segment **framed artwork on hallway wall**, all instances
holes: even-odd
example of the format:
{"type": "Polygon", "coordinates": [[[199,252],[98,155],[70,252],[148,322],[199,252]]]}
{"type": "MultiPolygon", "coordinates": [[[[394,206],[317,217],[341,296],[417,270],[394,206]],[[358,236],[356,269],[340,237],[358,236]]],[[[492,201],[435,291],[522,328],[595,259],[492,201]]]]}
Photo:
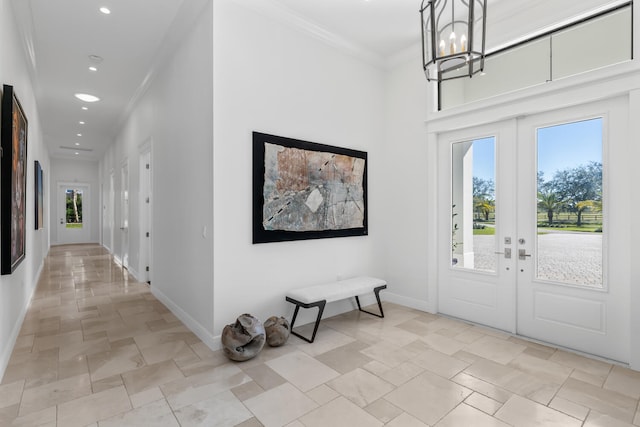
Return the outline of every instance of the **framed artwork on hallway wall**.
{"type": "Polygon", "coordinates": [[[367,152],[360,151],[261,133],[253,131],[253,243],[262,243],[353,236],[364,236],[368,234],[367,185],[367,152]]]}
{"type": "Polygon", "coordinates": [[[25,258],[26,232],[26,202],[27,180],[27,135],[28,121],[12,86],[3,84],[0,139],[2,150],[0,196],[1,219],[0,224],[1,241],[0,250],[0,264],[1,274],[11,274],[25,258]]]}
{"type": "Polygon", "coordinates": [[[35,230],[38,230],[44,227],[43,216],[44,187],[43,182],[43,171],[39,161],[35,160],[34,178],[35,184],[35,195],[34,199],[35,209],[35,230]]]}

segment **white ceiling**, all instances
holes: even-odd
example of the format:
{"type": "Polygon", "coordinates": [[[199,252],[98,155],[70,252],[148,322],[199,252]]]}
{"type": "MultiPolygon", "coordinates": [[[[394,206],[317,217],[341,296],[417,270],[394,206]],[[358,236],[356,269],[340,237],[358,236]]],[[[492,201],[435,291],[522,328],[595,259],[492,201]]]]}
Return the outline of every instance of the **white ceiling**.
{"type": "MultiPolygon", "coordinates": [[[[96,160],[101,158],[105,149],[116,136],[127,112],[153,76],[154,72],[188,30],[208,0],[12,0],[17,20],[32,62],[39,112],[46,143],[52,156],[96,160]],[[98,95],[103,100],[94,104],[87,104],[90,110],[82,111],[84,103],[72,97],[77,91],[98,95]],[[90,54],[105,58],[96,72],[89,72],[90,54]],[[108,6],[113,12],[107,16],[98,11],[101,6],[108,6]],[[83,151],[60,149],[61,146],[91,150],[83,151]]],[[[287,16],[285,21],[332,39],[380,65],[387,63],[397,56],[419,50],[420,38],[419,16],[420,0],[234,0],[264,11],[268,8],[271,15],[287,16]]],[[[620,2],[597,0],[488,0],[488,49],[607,4],[620,2]]]]}

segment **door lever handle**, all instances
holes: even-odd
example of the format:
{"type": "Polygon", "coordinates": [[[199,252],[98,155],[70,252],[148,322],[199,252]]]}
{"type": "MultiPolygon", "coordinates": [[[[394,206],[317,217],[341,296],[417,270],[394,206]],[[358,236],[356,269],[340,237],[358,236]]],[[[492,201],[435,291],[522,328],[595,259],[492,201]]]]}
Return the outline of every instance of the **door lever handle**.
{"type": "Polygon", "coordinates": [[[526,250],[524,249],[519,249],[518,255],[519,253],[519,259],[522,260],[526,260],[527,257],[531,257],[531,254],[526,254],[526,250]]]}

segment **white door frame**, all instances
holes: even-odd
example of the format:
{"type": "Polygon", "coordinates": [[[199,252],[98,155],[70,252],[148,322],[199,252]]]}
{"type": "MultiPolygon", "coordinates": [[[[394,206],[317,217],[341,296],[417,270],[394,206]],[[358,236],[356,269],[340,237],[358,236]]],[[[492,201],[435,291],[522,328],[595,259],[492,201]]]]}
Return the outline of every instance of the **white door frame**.
{"type": "Polygon", "coordinates": [[[438,310],[442,313],[569,348],[626,363],[631,360],[630,349],[631,326],[629,301],[631,260],[627,249],[632,246],[627,226],[632,222],[627,206],[630,187],[628,178],[631,174],[626,157],[631,139],[628,134],[627,111],[622,98],[598,102],[477,127],[438,134],[438,257],[438,310]],[[531,183],[515,173],[524,169],[525,163],[536,164],[533,152],[521,153],[523,144],[530,144],[532,128],[546,122],[565,123],[584,119],[598,114],[607,116],[612,122],[605,125],[608,139],[616,141],[617,146],[603,153],[603,162],[608,175],[605,179],[605,213],[609,239],[617,245],[603,245],[603,253],[609,253],[603,261],[609,284],[603,291],[563,285],[536,284],[524,288],[522,276],[532,272],[531,261],[518,261],[518,238],[525,238],[528,254],[533,250],[527,243],[535,241],[536,232],[531,230],[531,219],[523,217],[525,206],[521,200],[516,206],[516,195],[527,198],[527,204],[535,203],[535,198],[531,199],[531,183]],[[501,252],[505,237],[512,237],[512,259],[507,263],[501,254],[497,275],[452,268],[450,258],[451,230],[450,149],[446,147],[454,142],[478,138],[498,133],[511,134],[511,147],[503,147],[497,140],[496,187],[500,220],[496,237],[496,252],[501,252]],[[525,314],[524,298],[534,298],[533,292],[545,292],[547,298],[557,298],[557,318],[549,320],[549,309],[543,314],[529,308],[525,314]],[[599,319],[602,329],[583,334],[576,332],[588,330],[587,317],[597,312],[601,313],[599,319]],[[496,321],[489,313],[500,306],[500,301],[510,301],[513,308],[505,309],[502,323],[496,321]],[[504,274],[509,275],[507,268],[518,276],[511,287],[500,287],[500,277],[504,274]],[[569,299],[584,306],[582,310],[562,309],[560,302],[566,303],[569,299]],[[513,210],[513,222],[504,224],[504,209],[513,210]],[[540,324],[540,328],[531,330],[523,315],[533,319],[540,324]],[[505,209],[504,191],[511,194],[512,200],[505,209]],[[571,334],[578,335],[576,339],[567,339],[571,334]],[[525,225],[530,227],[528,233],[523,231],[525,225]],[[504,172],[512,176],[499,176],[504,172]],[[497,293],[496,289],[502,289],[502,294],[497,293]],[[504,165],[506,159],[510,164],[504,165]]]}
{"type": "Polygon", "coordinates": [[[453,266],[451,258],[451,233],[452,227],[451,208],[454,203],[451,193],[452,159],[452,144],[490,136],[495,136],[496,176],[496,221],[495,252],[503,252],[506,247],[503,243],[505,238],[515,239],[515,183],[505,179],[500,180],[502,172],[498,165],[515,164],[515,148],[512,144],[515,134],[515,122],[511,120],[498,123],[450,132],[440,134],[438,138],[438,204],[439,208],[438,221],[438,310],[442,313],[513,333],[516,331],[515,312],[516,290],[513,284],[515,280],[515,259],[496,255],[496,272],[483,272],[453,266]]]}
{"type": "Polygon", "coordinates": [[[140,281],[150,283],[152,283],[152,274],[153,270],[152,261],[152,251],[153,225],[152,221],[153,203],[153,184],[152,139],[150,138],[140,146],[140,159],[139,163],[140,185],[140,197],[138,198],[140,231],[139,237],[140,241],[140,258],[139,267],[140,281]]]}
{"type": "Polygon", "coordinates": [[[91,187],[89,183],[69,182],[59,181],[57,184],[57,211],[58,217],[56,221],[57,227],[57,244],[87,243],[91,243],[91,196],[91,187]],[[66,197],[63,190],[68,188],[80,188],[84,189],[82,201],[82,206],[83,226],[81,231],[66,228],[66,197]]]}
{"type": "Polygon", "coordinates": [[[126,158],[121,164],[121,180],[120,203],[120,229],[121,233],[120,260],[124,268],[128,268],[129,248],[129,219],[130,210],[129,206],[130,200],[129,187],[130,179],[129,162],[126,158]]]}
{"type": "Polygon", "coordinates": [[[536,129],[602,117],[603,121],[603,230],[602,253],[603,287],[589,287],[541,280],[535,278],[537,230],[535,220],[526,216],[537,211],[535,205],[537,186],[523,180],[518,183],[518,208],[519,216],[518,237],[526,242],[517,249],[524,249],[533,255],[518,264],[518,281],[517,328],[519,334],[625,363],[630,361],[630,312],[629,297],[630,291],[629,266],[631,262],[625,242],[629,237],[627,225],[633,221],[628,209],[622,209],[633,189],[625,175],[625,157],[627,153],[627,113],[623,98],[618,98],[530,116],[519,121],[518,149],[518,171],[529,176],[536,176],[535,163],[537,156],[536,129]],[[616,241],[616,245],[609,245],[608,241],[616,241]]]}

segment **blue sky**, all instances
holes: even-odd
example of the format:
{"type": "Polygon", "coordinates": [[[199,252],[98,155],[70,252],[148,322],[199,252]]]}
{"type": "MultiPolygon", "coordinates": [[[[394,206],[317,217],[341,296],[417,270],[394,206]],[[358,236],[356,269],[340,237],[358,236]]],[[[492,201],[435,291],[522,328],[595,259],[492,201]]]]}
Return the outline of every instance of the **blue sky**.
{"type": "MultiPolygon", "coordinates": [[[[570,123],[538,129],[538,169],[544,172],[545,181],[552,179],[556,171],[579,166],[593,161],[602,162],[602,118],[594,119],[570,123]]],[[[495,146],[493,137],[474,140],[473,148],[474,176],[484,179],[490,179],[495,181],[495,146]]]]}

